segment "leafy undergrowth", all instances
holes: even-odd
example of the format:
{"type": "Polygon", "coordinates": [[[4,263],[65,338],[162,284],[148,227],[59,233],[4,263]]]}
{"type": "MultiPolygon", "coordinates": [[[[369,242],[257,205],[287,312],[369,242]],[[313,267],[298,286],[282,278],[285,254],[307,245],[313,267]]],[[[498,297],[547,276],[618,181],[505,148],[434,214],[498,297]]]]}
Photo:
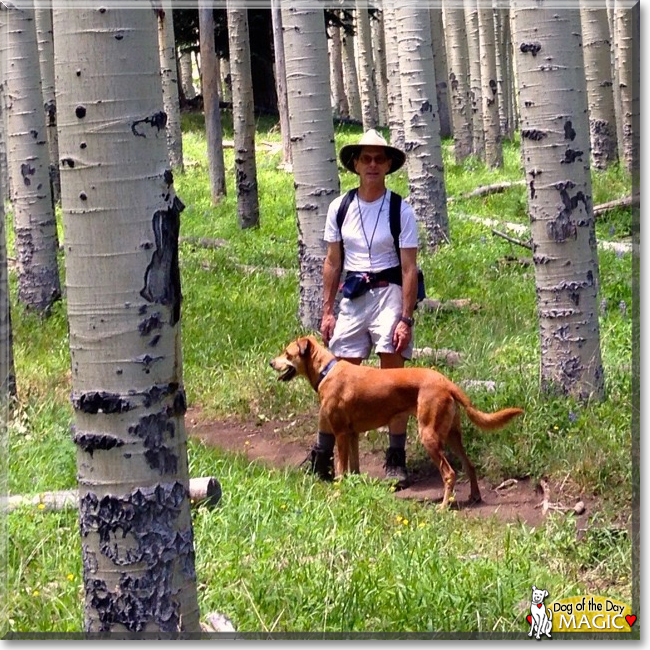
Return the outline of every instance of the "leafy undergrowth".
{"type": "MultiPolygon", "coordinates": [[[[570,399],[539,394],[539,349],[533,269],[506,259],[526,256],[525,250],[492,235],[489,228],[463,218],[465,213],[526,223],[525,187],[514,187],[497,196],[455,202],[450,210],[451,243],[432,255],[424,251],[419,256],[430,298],[470,298],[479,310],[416,314],[416,347],[451,348],[464,354],[460,366],[441,369],[454,380],[477,379],[497,381],[497,392],[469,391],[477,408],[490,411],[510,404],[525,408],[525,415],[503,431],[466,436],[466,447],[480,475],[496,483],[511,476],[565,480],[599,500],[602,508],[579,538],[573,519],[553,515],[537,530],[493,520],[466,519],[418,503],[398,501],[370,479],[349,478],[333,489],[295,473],[252,466],[240,457],[189,444],[191,475],[218,475],[225,493],[217,510],[197,509],[194,515],[201,610],[226,612],[240,630],[521,631],[525,626],[525,603],[533,579],[556,597],[582,593],[591,588],[630,600],[631,385],[632,321],[631,257],[600,250],[601,297],[600,328],[608,398],[602,403],[579,404],[570,399]]],[[[210,204],[202,118],[184,115],[185,173],[175,173],[175,186],[186,207],[182,215],[181,235],[225,239],[223,247],[208,250],[189,243],[179,246],[183,289],[183,343],[184,379],[190,405],[200,405],[205,417],[280,418],[314,409],[314,394],[304,382],[278,383],[267,361],[303,330],[298,321],[297,241],[292,176],[277,169],[280,153],[258,155],[261,227],[243,231],[237,226],[232,149],[225,152],[229,195],[217,207],[210,204]]],[[[75,487],[75,450],[71,440],[70,376],[65,302],[55,306],[51,317],[43,321],[17,307],[14,277],[11,284],[19,405],[9,425],[6,489],[13,494],[75,487]]],[[[79,540],[75,513],[46,513],[27,508],[6,517],[1,578],[10,595],[0,613],[0,629],[79,631],[82,617],[79,540]]],[[[444,149],[448,195],[455,196],[481,185],[522,178],[517,141],[505,144],[505,169],[493,172],[476,160],[454,165],[448,141],[444,149]]],[[[594,199],[597,203],[629,194],[629,178],[617,167],[594,175],[594,199]]],[[[599,238],[616,239],[630,233],[630,210],[611,213],[598,227],[599,238]]],[[[257,126],[260,140],[280,142],[272,121],[263,118],[257,126]]],[[[336,147],[359,138],[360,128],[339,127],[336,147]]],[[[406,174],[401,170],[388,185],[406,197],[408,193],[406,174]]],[[[409,434],[414,459],[421,453],[412,422],[409,434]]],[[[354,176],[342,174],[342,190],[354,185],[354,176]]],[[[226,115],[223,137],[232,138],[231,123],[226,115]]]]}

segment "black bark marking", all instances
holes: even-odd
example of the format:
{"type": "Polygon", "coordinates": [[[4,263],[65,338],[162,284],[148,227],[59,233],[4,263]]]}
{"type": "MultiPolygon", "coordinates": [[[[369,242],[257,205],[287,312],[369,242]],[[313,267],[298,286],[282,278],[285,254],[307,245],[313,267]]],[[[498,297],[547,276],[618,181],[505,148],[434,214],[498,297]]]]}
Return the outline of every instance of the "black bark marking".
{"type": "Polygon", "coordinates": [[[74,408],[79,411],[90,414],[96,414],[100,412],[109,414],[112,413],[121,413],[129,411],[133,406],[129,401],[114,393],[92,391],[84,393],[78,394],[73,393],[71,401],[74,408]]]}
{"type": "Polygon", "coordinates": [[[182,299],[178,258],[178,240],[180,225],[180,214],[184,207],[183,203],[175,196],[172,206],[165,210],[158,211],[154,214],[152,222],[156,246],[149,264],[145,272],[144,287],[139,294],[148,301],[170,306],[171,318],[170,323],[173,327],[180,320],[181,303],[182,299]]]}
{"type": "Polygon", "coordinates": [[[576,186],[572,181],[567,181],[554,184],[554,188],[558,190],[563,204],[563,208],[555,219],[547,223],[547,231],[550,237],[555,241],[559,243],[565,241],[570,238],[575,239],[577,235],[577,230],[576,223],[570,219],[573,210],[582,202],[585,210],[588,214],[588,198],[582,191],[578,191],[576,195],[571,197],[568,191],[576,186]]]}
{"type": "Polygon", "coordinates": [[[579,150],[574,150],[569,148],[565,152],[565,157],[561,160],[561,164],[570,164],[578,160],[582,160],[581,156],[583,156],[584,152],[579,150]]]}
{"type": "Polygon", "coordinates": [[[120,33],[115,34],[114,38],[119,41],[121,41],[124,37],[123,33],[119,32],[120,33]]]}
{"type": "Polygon", "coordinates": [[[62,159],[61,160],[61,166],[63,167],[67,166],[71,168],[75,168],[75,161],[71,158],[64,158],[62,159]]]}
{"type": "Polygon", "coordinates": [[[100,14],[104,14],[106,12],[106,8],[104,7],[100,7],[98,10],[100,14]]]}
{"type": "Polygon", "coordinates": [[[153,337],[152,338],[148,344],[149,347],[155,347],[159,342],[161,337],[162,336],[158,334],[153,337]]]}
{"type": "Polygon", "coordinates": [[[547,136],[547,134],[539,130],[530,129],[520,131],[522,137],[530,140],[537,141],[541,140],[547,136]]]}
{"type": "Polygon", "coordinates": [[[86,116],[87,111],[85,107],[81,105],[77,106],[75,110],[75,114],[77,118],[82,119],[86,116]]]}
{"type": "Polygon", "coordinates": [[[85,149],[87,148],[87,144],[86,142],[82,142],[80,145],[80,149],[85,149]]]}
{"type": "Polygon", "coordinates": [[[92,457],[94,452],[97,450],[108,450],[125,445],[124,441],[114,436],[106,434],[76,433],[73,437],[73,442],[77,445],[92,457]]]}
{"type": "Polygon", "coordinates": [[[574,140],[576,136],[576,131],[573,129],[572,122],[569,120],[564,123],[565,140],[569,140],[573,141],[574,140]]]}
{"type": "Polygon", "coordinates": [[[165,169],[163,177],[165,182],[170,187],[173,183],[173,174],[171,170],[167,169],[165,169]]]}
{"type": "Polygon", "coordinates": [[[86,201],[87,200],[87,196],[85,192],[81,192],[79,195],[79,199],[82,201],[86,201]]]}
{"type": "Polygon", "coordinates": [[[432,104],[427,100],[425,100],[421,106],[419,110],[420,113],[433,113],[434,108],[432,104]]]}
{"type": "Polygon", "coordinates": [[[172,438],[175,436],[175,424],[165,411],[157,414],[151,414],[141,417],[137,425],[128,428],[130,433],[142,439],[146,451],[144,455],[150,468],[159,471],[161,475],[177,473],[178,457],[165,444],[165,434],[172,438]]]}
{"type": "Polygon", "coordinates": [[[142,337],[150,334],[154,329],[161,329],[163,325],[160,312],[155,312],[149,317],[140,322],[138,329],[142,337]]]}
{"type": "Polygon", "coordinates": [[[459,83],[455,74],[456,73],[450,72],[449,77],[451,84],[452,91],[457,91],[458,89],[459,83]]]}
{"type": "Polygon", "coordinates": [[[31,180],[30,176],[33,176],[36,172],[36,168],[29,163],[23,163],[20,168],[21,176],[23,177],[23,181],[25,186],[31,186],[31,180]]]}
{"type": "Polygon", "coordinates": [[[32,139],[37,139],[38,137],[38,131],[33,129],[31,129],[29,133],[34,138],[32,139]]]}
{"type": "MultiPolygon", "coordinates": [[[[149,408],[154,404],[159,403],[163,398],[176,392],[179,388],[179,384],[175,382],[171,382],[165,386],[151,386],[148,390],[141,393],[132,393],[141,395],[144,399],[144,407],[149,408]]],[[[180,390],[183,391],[182,387],[180,390]]]]}
{"type": "Polygon", "coordinates": [[[167,408],[167,413],[169,417],[178,417],[182,416],[186,413],[187,409],[186,395],[183,389],[182,389],[177,392],[174,398],[172,406],[167,408]]]}
{"type": "Polygon", "coordinates": [[[76,76],[79,77],[80,77],[82,73],[80,69],[77,69],[76,72],[76,76]]]}
{"type": "Polygon", "coordinates": [[[531,180],[529,185],[530,187],[530,198],[533,199],[535,198],[536,194],[536,192],[534,184],[534,180],[531,180]]]}
{"type": "Polygon", "coordinates": [[[535,105],[536,104],[532,101],[525,101],[524,103],[525,107],[529,108],[535,105]]]}
{"type": "Polygon", "coordinates": [[[56,104],[55,100],[51,99],[44,103],[44,107],[45,113],[47,120],[47,127],[56,127],[56,104]]]}
{"type": "Polygon", "coordinates": [[[493,95],[496,95],[497,93],[497,84],[495,80],[491,79],[489,81],[489,86],[491,90],[493,95]]]}
{"type": "Polygon", "coordinates": [[[115,625],[121,625],[131,632],[141,632],[151,620],[164,632],[178,632],[181,628],[180,607],[172,581],[175,566],[179,566],[182,573],[191,579],[195,579],[193,534],[191,527],[175,532],[174,527],[188,496],[185,488],[179,481],[170,484],[139,488],[126,496],[107,495],[101,498],[90,492],[80,499],[80,526],[82,539],[95,532],[98,536],[100,552],[117,566],[129,567],[141,563],[147,568],[135,577],[125,572],[120,572],[115,591],[111,591],[104,580],[93,577],[99,567],[93,552],[83,543],[84,584],[87,597],[86,605],[97,613],[100,629],[87,631],[110,632],[115,625]],[[130,534],[136,545],[119,550],[115,539],[119,536],[123,538],[130,534]]]}
{"type": "Polygon", "coordinates": [[[537,42],[532,42],[528,43],[524,42],[520,44],[520,51],[523,53],[531,53],[535,57],[542,48],[541,43],[537,42]]]}
{"type": "Polygon", "coordinates": [[[159,131],[162,129],[166,128],[167,120],[167,116],[164,111],[160,111],[151,116],[138,120],[132,123],[131,128],[133,134],[138,137],[146,137],[145,133],[140,132],[135,128],[141,124],[147,124],[155,128],[159,131]]]}

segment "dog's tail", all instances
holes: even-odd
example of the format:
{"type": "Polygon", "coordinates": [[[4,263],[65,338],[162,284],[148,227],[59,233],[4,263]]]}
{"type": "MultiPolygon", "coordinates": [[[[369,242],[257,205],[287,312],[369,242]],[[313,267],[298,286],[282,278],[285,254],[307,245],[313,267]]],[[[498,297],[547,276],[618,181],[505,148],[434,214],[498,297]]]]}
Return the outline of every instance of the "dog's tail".
{"type": "Polygon", "coordinates": [[[488,430],[493,430],[501,428],[507,424],[510,420],[523,412],[522,408],[506,408],[493,413],[486,413],[474,408],[468,396],[457,386],[450,381],[451,387],[451,393],[454,399],[463,406],[471,422],[481,429],[488,430]]]}

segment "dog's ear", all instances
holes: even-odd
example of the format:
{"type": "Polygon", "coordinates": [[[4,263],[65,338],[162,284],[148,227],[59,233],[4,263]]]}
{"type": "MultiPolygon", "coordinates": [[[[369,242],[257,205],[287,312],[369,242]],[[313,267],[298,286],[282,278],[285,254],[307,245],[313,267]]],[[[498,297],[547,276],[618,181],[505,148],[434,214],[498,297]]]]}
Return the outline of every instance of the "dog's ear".
{"type": "Polygon", "coordinates": [[[547,597],[549,596],[549,594],[545,589],[544,591],[544,596],[547,597]]]}
{"type": "Polygon", "coordinates": [[[536,590],[536,586],[534,584],[532,587],[532,591],[535,591],[536,590]]]}
{"type": "Polygon", "coordinates": [[[299,353],[302,358],[308,355],[311,347],[311,341],[307,338],[303,338],[298,343],[299,353]]]}

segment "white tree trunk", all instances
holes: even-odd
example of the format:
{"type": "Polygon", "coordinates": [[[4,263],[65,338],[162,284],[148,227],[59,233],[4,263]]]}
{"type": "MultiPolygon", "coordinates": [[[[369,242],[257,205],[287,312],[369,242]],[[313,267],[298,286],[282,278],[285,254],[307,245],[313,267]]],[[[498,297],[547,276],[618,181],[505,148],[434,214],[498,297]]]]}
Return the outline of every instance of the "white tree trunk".
{"type": "Polygon", "coordinates": [[[273,30],[275,67],[276,90],[278,99],[278,107],[283,147],[283,162],[290,165],[292,161],[292,155],[290,129],[287,91],[286,76],[286,63],[284,49],[284,40],[283,35],[281,10],[279,0],[271,0],[271,10],[273,30]]]}
{"type": "Polygon", "coordinates": [[[138,9],[105,9],[100,1],[92,8],[54,9],[57,94],[61,156],[69,162],[62,169],[62,205],[66,235],[66,276],[79,492],[79,514],[84,575],[86,632],[199,632],[199,623],[184,419],[186,400],[183,388],[180,321],[181,291],[178,261],[178,236],[182,204],[176,196],[168,161],[155,13],[138,9]]]}
{"type": "Polygon", "coordinates": [[[449,230],[437,101],[435,76],[431,43],[430,19],[427,8],[418,9],[400,6],[396,11],[405,133],[405,149],[408,153],[407,159],[410,195],[409,200],[413,207],[418,221],[423,225],[429,247],[434,248],[440,244],[449,241],[449,230]]]}
{"type": "Polygon", "coordinates": [[[469,69],[472,129],[472,153],[478,157],[485,159],[485,138],[483,122],[482,88],[481,75],[481,62],[479,32],[477,0],[464,0],[464,4],[467,38],[469,69]]]}
{"type": "Polygon", "coordinates": [[[158,21],[158,37],[164,108],[167,118],[166,133],[170,163],[173,168],[183,171],[183,154],[178,82],[172,6],[171,0],[161,0],[161,8],[157,11],[158,21]]]}
{"type": "Polygon", "coordinates": [[[229,0],[227,12],[230,60],[232,77],[234,150],[238,221],[241,228],[255,227],[259,225],[259,209],[257,176],[255,154],[255,123],[247,9],[235,9],[232,0],[229,0]]]}
{"type": "Polygon", "coordinates": [[[388,125],[387,91],[386,49],[384,31],[384,11],[379,11],[375,14],[375,18],[370,20],[372,46],[374,66],[374,84],[376,92],[378,116],[378,124],[384,126],[388,125]]]}
{"type": "Polygon", "coordinates": [[[388,123],[390,134],[390,141],[392,145],[400,149],[404,149],[404,132],[403,109],[399,60],[397,27],[395,17],[395,0],[384,0],[383,4],[384,12],[384,22],[386,47],[388,123]]]}
{"type": "Polygon", "coordinates": [[[344,80],[345,91],[348,101],[350,117],[356,121],[362,122],[362,114],[358,75],[355,63],[354,43],[355,37],[344,32],[342,35],[344,80]]]}
{"type": "Polygon", "coordinates": [[[610,41],[611,71],[613,86],[613,91],[616,122],[617,157],[622,161],[623,159],[623,124],[622,109],[618,62],[617,27],[615,4],[615,0],[606,0],[606,7],[608,18],[610,41]]]}
{"type": "Polygon", "coordinates": [[[578,8],[560,9],[551,2],[537,3],[534,7],[520,0],[513,4],[513,39],[516,44],[517,71],[521,122],[521,139],[524,150],[534,262],[541,349],[541,386],[544,391],[568,394],[580,399],[602,398],[604,394],[604,378],[600,350],[598,314],[598,291],[599,277],[589,162],[589,131],[579,12],[578,8]]]}
{"type": "Polygon", "coordinates": [[[448,68],[441,6],[430,7],[430,16],[431,32],[437,92],[441,137],[446,138],[452,136],[452,129],[450,113],[450,106],[448,90],[448,68]]]}
{"type": "Polygon", "coordinates": [[[630,174],[634,166],[634,161],[638,159],[638,134],[635,130],[634,125],[639,119],[639,91],[634,82],[636,61],[633,55],[633,44],[639,25],[634,19],[636,9],[623,6],[619,8],[617,3],[615,16],[617,31],[616,36],[618,73],[619,79],[622,125],[622,139],[621,159],[630,174]]]}
{"type": "Polygon", "coordinates": [[[5,16],[5,29],[0,42],[6,64],[7,154],[12,184],[12,197],[18,279],[18,298],[26,307],[47,315],[54,302],[60,299],[61,295],[56,253],[58,248],[55,217],[51,197],[46,128],[41,89],[34,9],[25,1],[20,8],[9,8],[5,16]]]}
{"type": "Polygon", "coordinates": [[[507,10],[499,8],[495,8],[493,13],[495,29],[494,28],[496,47],[496,56],[497,78],[499,116],[500,124],[500,130],[502,137],[512,139],[512,125],[510,119],[510,106],[511,100],[510,96],[511,86],[509,64],[509,59],[507,53],[507,28],[509,21],[507,14],[507,10]]]}
{"type": "Polygon", "coordinates": [[[201,62],[201,83],[204,108],[209,176],[212,202],[216,205],[226,194],[225,166],[223,153],[221,117],[219,103],[219,69],[215,50],[214,35],[214,22],[212,10],[212,3],[207,0],[200,0],[199,7],[200,52],[201,62]]]}
{"type": "Polygon", "coordinates": [[[443,13],[445,24],[445,29],[449,74],[449,83],[453,128],[455,160],[458,165],[472,153],[472,126],[471,101],[469,81],[469,67],[464,8],[453,0],[443,0],[443,13]]]}
{"type": "Polygon", "coordinates": [[[333,99],[332,104],[335,115],[342,118],[349,118],[349,109],[344,87],[342,55],[341,28],[337,25],[328,25],[328,32],[329,37],[328,42],[330,70],[330,75],[332,86],[331,90],[333,99]]]}
{"type": "Polygon", "coordinates": [[[359,84],[361,101],[363,127],[364,131],[376,128],[378,124],[377,94],[374,79],[374,63],[373,59],[369,15],[366,0],[356,0],[356,12],[355,10],[357,32],[356,39],[359,84]]]}
{"type": "MultiPolygon", "coordinates": [[[[7,153],[7,134],[5,100],[5,86],[4,73],[5,69],[3,61],[4,52],[2,47],[0,47],[0,166],[3,170],[4,177],[0,181],[1,188],[0,197],[0,201],[9,201],[11,193],[11,184],[8,170],[7,153]]],[[[4,28],[3,12],[0,12],[0,34],[5,34],[4,28]]]]}
{"type": "Polygon", "coordinates": [[[607,8],[595,7],[584,0],[580,0],[585,72],[587,87],[591,141],[592,165],[597,169],[604,169],[617,159],[616,120],[614,105],[613,85],[611,71],[611,52],[607,8]]]}
{"type": "MultiPolygon", "coordinates": [[[[13,343],[10,305],[5,227],[4,196],[5,170],[2,159],[0,157],[0,415],[6,416],[8,407],[12,398],[16,396],[16,385],[13,350],[13,343]]],[[[6,450],[2,449],[2,454],[6,458],[6,450]]],[[[0,113],[0,122],[3,117],[0,113]]],[[[7,421],[5,416],[3,424],[7,421]]]]}
{"type": "Polygon", "coordinates": [[[318,331],[322,315],[322,272],[325,253],[323,234],[328,206],[339,192],[339,181],[334,142],[334,131],[331,113],[329,71],[326,65],[327,47],[323,11],[316,9],[300,9],[283,4],[282,9],[292,147],[298,235],[300,300],[299,317],[303,327],[318,331]]]}
{"type": "Polygon", "coordinates": [[[232,102],[232,80],[229,60],[225,58],[221,60],[217,60],[218,69],[220,78],[221,88],[221,95],[224,102],[232,102]]]}
{"type": "Polygon", "coordinates": [[[41,86],[46,122],[46,129],[48,142],[49,162],[49,171],[53,204],[58,203],[60,195],[60,185],[59,162],[56,117],[55,85],[54,74],[54,53],[52,27],[52,6],[50,0],[35,0],[35,14],[40,66],[41,86]]]}
{"type": "Polygon", "coordinates": [[[193,100],[196,96],[196,92],[193,80],[193,71],[191,51],[181,51],[179,55],[181,75],[181,83],[186,100],[193,100]]]}
{"type": "Polygon", "coordinates": [[[488,166],[494,168],[503,167],[503,155],[500,120],[496,61],[495,31],[492,5],[481,5],[478,13],[480,48],[480,60],[482,87],[482,104],[483,126],[485,137],[485,161],[488,166]]]}

